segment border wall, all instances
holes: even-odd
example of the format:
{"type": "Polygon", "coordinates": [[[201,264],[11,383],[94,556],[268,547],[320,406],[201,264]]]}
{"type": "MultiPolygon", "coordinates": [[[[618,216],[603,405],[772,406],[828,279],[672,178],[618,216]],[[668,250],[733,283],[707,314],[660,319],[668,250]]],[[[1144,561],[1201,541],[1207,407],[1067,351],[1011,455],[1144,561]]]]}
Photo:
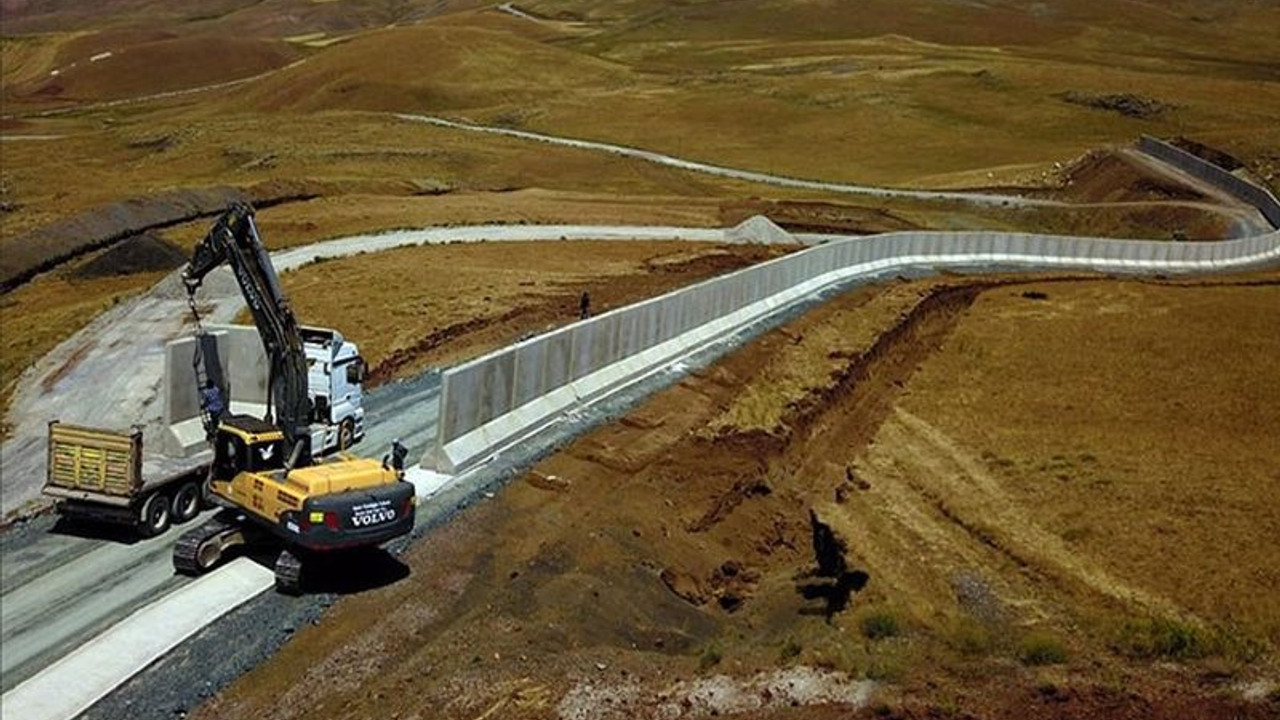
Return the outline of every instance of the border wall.
{"type": "Polygon", "coordinates": [[[590,402],[650,374],[675,359],[803,297],[849,278],[917,268],[931,269],[989,267],[1030,270],[1068,269],[1123,273],[1221,271],[1280,261],[1280,232],[1231,241],[1194,243],[1117,240],[1001,233],[912,232],[839,239],[567,326],[450,369],[443,373],[437,441],[422,460],[425,467],[456,475],[541,429],[578,404],[590,402]]]}
{"type": "MultiPolygon", "coordinates": [[[[451,474],[462,473],[550,424],[578,405],[591,402],[660,370],[674,360],[781,308],[841,281],[913,269],[997,268],[1023,271],[1066,269],[1122,273],[1160,272],[1169,273],[1226,271],[1280,262],[1280,230],[1232,241],[1197,243],[1102,239],[1007,233],[908,232],[865,237],[835,237],[820,245],[561,328],[446,370],[442,375],[438,437],[421,462],[424,467],[451,474]]],[[[1144,135],[1139,142],[1140,151],[1209,183],[1258,208],[1273,226],[1280,229],[1280,204],[1272,193],[1166,142],[1144,135]]]]}
{"type": "Polygon", "coordinates": [[[1269,191],[1193,154],[1164,141],[1145,135],[1139,139],[1138,147],[1140,151],[1221,189],[1257,208],[1274,228],[1280,228],[1280,201],[1269,191]]]}

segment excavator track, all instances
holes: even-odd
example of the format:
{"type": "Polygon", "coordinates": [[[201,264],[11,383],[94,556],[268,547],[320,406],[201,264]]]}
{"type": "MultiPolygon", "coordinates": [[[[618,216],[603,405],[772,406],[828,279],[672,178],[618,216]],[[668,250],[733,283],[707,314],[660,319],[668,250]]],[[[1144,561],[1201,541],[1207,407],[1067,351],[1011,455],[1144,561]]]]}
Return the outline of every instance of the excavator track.
{"type": "Polygon", "coordinates": [[[301,559],[287,548],[282,550],[277,558],[274,568],[275,578],[275,587],[278,592],[289,595],[300,595],[302,591],[302,584],[303,564],[301,559]]]}
{"type": "Polygon", "coordinates": [[[239,522],[216,515],[200,525],[186,532],[180,537],[174,547],[173,564],[178,573],[191,576],[198,576],[208,571],[217,564],[226,548],[243,542],[243,532],[239,522]]]}

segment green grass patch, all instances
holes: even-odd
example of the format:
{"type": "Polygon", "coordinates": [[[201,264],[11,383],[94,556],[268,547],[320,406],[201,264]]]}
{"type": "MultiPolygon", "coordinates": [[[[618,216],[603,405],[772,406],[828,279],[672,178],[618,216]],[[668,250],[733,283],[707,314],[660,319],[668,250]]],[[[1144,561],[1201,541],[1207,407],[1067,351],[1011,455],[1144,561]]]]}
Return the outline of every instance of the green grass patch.
{"type": "Polygon", "coordinates": [[[718,665],[723,660],[723,654],[718,645],[712,644],[707,647],[700,656],[698,665],[699,671],[704,672],[718,665]]]}
{"type": "Polygon", "coordinates": [[[1182,621],[1159,617],[1148,617],[1128,621],[1119,629],[1113,648],[1121,654],[1131,658],[1144,659],[1165,659],[1186,660],[1202,658],[1212,653],[1211,640],[1208,633],[1198,627],[1182,621]]]}
{"type": "Polygon", "coordinates": [[[1185,621],[1163,617],[1146,617],[1126,621],[1117,632],[1111,648],[1120,654],[1135,659],[1154,659],[1187,661],[1219,656],[1247,663],[1257,659],[1267,652],[1266,644],[1233,629],[1221,628],[1206,628],[1185,621]]]}
{"type": "Polygon", "coordinates": [[[1047,633],[1037,632],[1029,634],[1022,639],[1018,646],[1018,658],[1024,665],[1033,666],[1039,666],[1061,664],[1066,662],[1068,655],[1066,648],[1058,638],[1047,633]]]}
{"type": "Polygon", "coordinates": [[[874,610],[861,618],[860,626],[863,636],[871,640],[878,640],[898,636],[901,631],[900,624],[895,614],[886,610],[874,610]]]}
{"type": "Polygon", "coordinates": [[[795,659],[800,655],[803,650],[803,646],[798,641],[793,638],[788,638],[782,647],[779,654],[781,661],[785,663],[795,659]]]}
{"type": "Polygon", "coordinates": [[[965,618],[955,622],[949,630],[948,635],[948,641],[951,646],[963,655],[969,657],[978,657],[988,655],[995,651],[997,645],[995,637],[989,629],[975,621],[965,618]]]}

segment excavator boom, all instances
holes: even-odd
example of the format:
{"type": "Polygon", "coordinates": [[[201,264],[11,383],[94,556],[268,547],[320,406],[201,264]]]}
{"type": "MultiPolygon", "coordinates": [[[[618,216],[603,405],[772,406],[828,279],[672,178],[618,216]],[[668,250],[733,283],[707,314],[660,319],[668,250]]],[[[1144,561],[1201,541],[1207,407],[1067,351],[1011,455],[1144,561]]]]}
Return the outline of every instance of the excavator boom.
{"type": "Polygon", "coordinates": [[[244,203],[235,203],[224,212],[196,248],[182,275],[189,298],[193,298],[206,276],[225,262],[229,265],[241,290],[262,340],[269,364],[268,415],[274,409],[275,419],[266,418],[280,428],[293,455],[291,465],[304,466],[311,464],[311,454],[309,426],[312,412],[307,383],[307,365],[302,334],[256,227],[253,208],[244,203]]]}

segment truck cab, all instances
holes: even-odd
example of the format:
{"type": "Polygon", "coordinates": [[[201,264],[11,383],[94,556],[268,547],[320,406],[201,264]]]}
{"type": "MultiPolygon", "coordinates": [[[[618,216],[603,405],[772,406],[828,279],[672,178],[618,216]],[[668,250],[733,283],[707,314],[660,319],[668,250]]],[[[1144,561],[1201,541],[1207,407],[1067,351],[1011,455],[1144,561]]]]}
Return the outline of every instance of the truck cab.
{"type": "Polygon", "coordinates": [[[308,369],[308,393],[313,409],[312,424],[325,427],[323,442],[318,444],[322,452],[347,449],[363,438],[365,431],[362,386],[365,376],[365,364],[355,344],[345,339],[339,331],[333,329],[303,326],[301,330],[308,369]]]}

